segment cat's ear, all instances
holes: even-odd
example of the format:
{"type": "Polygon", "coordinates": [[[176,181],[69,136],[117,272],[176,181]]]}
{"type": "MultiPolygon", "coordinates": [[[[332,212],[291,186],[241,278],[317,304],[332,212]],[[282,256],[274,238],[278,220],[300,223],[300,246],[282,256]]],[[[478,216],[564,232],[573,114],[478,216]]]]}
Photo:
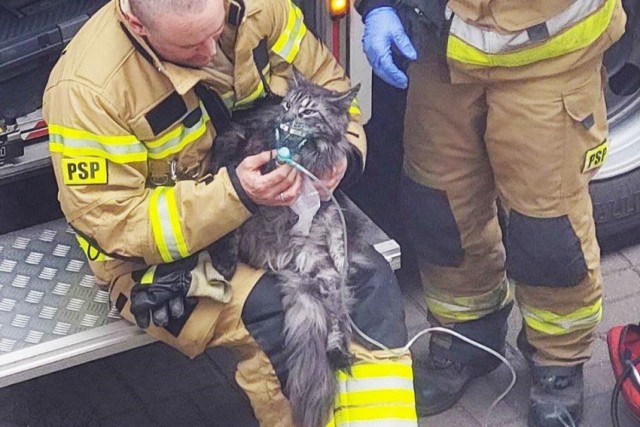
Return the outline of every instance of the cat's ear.
{"type": "Polygon", "coordinates": [[[347,109],[349,108],[356,97],[361,87],[359,83],[346,91],[337,93],[335,97],[331,100],[343,106],[347,109]]]}

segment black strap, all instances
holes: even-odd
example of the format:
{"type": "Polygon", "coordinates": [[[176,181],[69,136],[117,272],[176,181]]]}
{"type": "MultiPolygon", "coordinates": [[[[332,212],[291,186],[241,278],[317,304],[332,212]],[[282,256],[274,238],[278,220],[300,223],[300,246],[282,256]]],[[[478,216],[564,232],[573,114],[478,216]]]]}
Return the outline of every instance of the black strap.
{"type": "Polygon", "coordinates": [[[231,127],[231,114],[219,95],[215,91],[211,90],[203,83],[199,82],[194,89],[197,95],[203,103],[208,113],[212,123],[218,135],[230,129],[231,127]]]}
{"type": "Polygon", "coordinates": [[[229,5],[228,22],[229,24],[237,27],[241,23],[245,13],[246,8],[244,2],[241,0],[230,0],[229,5]]]}
{"type": "Polygon", "coordinates": [[[69,223],[68,225],[71,227],[76,234],[89,243],[90,247],[86,254],[87,258],[92,261],[95,261],[100,254],[94,254],[90,253],[92,247],[96,250],[105,255],[112,258],[135,263],[145,263],[144,259],[140,257],[129,257],[121,255],[115,253],[111,253],[107,252],[100,247],[96,241],[96,240],[88,236],[80,231],[75,227],[69,223]]]}
{"type": "Polygon", "coordinates": [[[151,56],[137,40],[133,36],[128,30],[125,25],[121,21],[120,25],[122,29],[128,38],[131,42],[138,53],[142,55],[144,59],[152,65],[153,65],[153,60],[151,56]]]}
{"type": "Polygon", "coordinates": [[[267,39],[265,36],[259,43],[252,51],[253,55],[254,62],[256,66],[259,75],[264,87],[265,91],[269,97],[274,96],[271,90],[265,75],[264,76],[263,71],[268,64],[269,63],[269,59],[267,43],[267,39]]]}

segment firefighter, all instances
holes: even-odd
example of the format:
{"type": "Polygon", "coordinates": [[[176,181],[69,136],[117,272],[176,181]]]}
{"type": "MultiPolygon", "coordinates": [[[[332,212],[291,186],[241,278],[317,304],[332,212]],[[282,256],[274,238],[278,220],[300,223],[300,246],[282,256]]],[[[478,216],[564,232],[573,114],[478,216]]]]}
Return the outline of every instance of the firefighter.
{"type": "MultiPolygon", "coordinates": [[[[314,82],[336,90],[347,90],[350,81],[326,48],[306,29],[300,9],[288,0],[112,0],[92,17],[71,41],[52,72],[44,95],[43,108],[50,134],[50,149],[62,208],[88,258],[98,284],[108,286],[112,303],[130,322],[135,322],[153,336],[193,358],[210,346],[230,346],[239,356],[236,379],[249,398],[261,426],[292,426],[291,409],[281,386],[286,380],[282,339],[283,310],[274,277],[240,263],[230,282],[217,272],[205,247],[243,223],[259,205],[290,206],[300,191],[301,177],[286,164],[263,176],[259,170],[273,155],[268,151],[247,158],[236,166],[221,169],[215,176],[208,175],[209,153],[217,133],[229,127],[230,111],[248,108],[266,97],[283,95],[294,67],[314,82]]],[[[355,359],[352,376],[338,375],[340,394],[336,400],[334,426],[357,421],[374,413],[380,423],[397,415],[415,424],[409,352],[382,350],[355,340],[350,347],[355,359]],[[376,390],[383,387],[399,393],[361,393],[353,399],[348,390],[376,390]],[[387,409],[371,412],[366,409],[383,403],[387,409]]],[[[407,343],[402,301],[394,274],[384,259],[372,250],[373,267],[353,285],[356,299],[351,317],[365,333],[393,350],[407,343]]],[[[359,150],[360,156],[349,158],[321,179],[333,191],[340,181],[356,178],[363,169],[366,144],[358,107],[354,103],[347,137],[359,150]]]]}
{"type": "MultiPolygon", "coordinates": [[[[515,297],[523,319],[517,344],[528,362],[531,372],[529,425],[537,427],[578,425],[583,407],[583,364],[590,358],[596,330],[602,316],[602,278],[588,182],[605,160],[609,143],[603,87],[607,76],[603,69],[603,52],[623,34],[626,19],[620,0],[540,0],[518,1],[362,0],[355,3],[365,22],[363,47],[375,73],[392,86],[408,89],[404,131],[402,210],[405,215],[405,230],[416,250],[426,300],[432,322],[447,326],[504,354],[506,322],[515,297]],[[498,206],[502,206],[506,219],[504,242],[498,220],[498,206]],[[394,62],[394,57],[410,61],[406,74],[394,62]]],[[[433,336],[423,368],[415,370],[418,413],[425,416],[446,410],[460,398],[470,381],[495,369],[497,360],[459,340],[433,336]]]]}

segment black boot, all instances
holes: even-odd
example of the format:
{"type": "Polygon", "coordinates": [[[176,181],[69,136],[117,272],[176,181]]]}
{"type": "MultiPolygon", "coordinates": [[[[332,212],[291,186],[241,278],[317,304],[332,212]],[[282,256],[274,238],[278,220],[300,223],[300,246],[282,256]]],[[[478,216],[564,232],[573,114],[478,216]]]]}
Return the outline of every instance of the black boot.
{"type": "Polygon", "coordinates": [[[582,417],[584,388],[583,381],[583,368],[582,364],[575,366],[544,366],[536,365],[533,361],[533,356],[536,350],[527,340],[525,332],[522,328],[517,338],[517,345],[528,363],[531,375],[530,406],[528,421],[529,427],[577,427],[582,417]]]}
{"type": "Polygon", "coordinates": [[[445,411],[455,404],[462,396],[469,382],[494,370],[501,362],[493,356],[483,364],[466,364],[455,362],[443,357],[436,356],[431,353],[424,362],[414,364],[414,385],[416,400],[416,408],[419,417],[430,416],[445,411]]]}
{"type": "Polygon", "coordinates": [[[530,408],[528,422],[529,427],[553,427],[578,426],[582,417],[583,403],[583,365],[569,367],[559,366],[531,366],[531,373],[532,381],[530,393],[530,408]]]}
{"type": "MultiPolygon", "coordinates": [[[[469,382],[494,370],[501,363],[497,358],[459,339],[446,334],[438,334],[431,335],[428,358],[422,362],[418,361],[414,366],[414,386],[416,398],[416,407],[419,417],[432,415],[445,411],[455,404],[462,396],[469,382]]],[[[453,326],[453,330],[485,345],[504,355],[505,341],[507,329],[507,319],[514,303],[510,302],[504,307],[479,319],[460,323],[453,326]]]]}

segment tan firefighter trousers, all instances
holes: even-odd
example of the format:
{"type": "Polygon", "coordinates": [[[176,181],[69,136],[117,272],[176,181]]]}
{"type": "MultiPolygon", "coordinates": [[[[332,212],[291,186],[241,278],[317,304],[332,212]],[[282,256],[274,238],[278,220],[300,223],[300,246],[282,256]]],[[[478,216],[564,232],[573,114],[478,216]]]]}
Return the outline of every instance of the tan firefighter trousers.
{"type": "MultiPolygon", "coordinates": [[[[409,69],[410,85],[405,116],[403,210],[409,235],[417,253],[426,298],[431,314],[442,324],[452,326],[477,321],[508,306],[515,296],[523,316],[524,335],[535,350],[533,361],[543,365],[576,365],[589,359],[595,329],[602,316],[602,282],[588,182],[604,159],[608,145],[601,54],[579,66],[539,78],[492,80],[490,70],[484,79],[467,84],[448,83],[446,64],[432,56],[411,65],[409,69]],[[498,197],[507,216],[505,247],[497,215],[498,197]]],[[[484,324],[475,336],[481,340],[504,325],[484,324]]],[[[497,316],[503,324],[507,316],[497,316]]]]}

